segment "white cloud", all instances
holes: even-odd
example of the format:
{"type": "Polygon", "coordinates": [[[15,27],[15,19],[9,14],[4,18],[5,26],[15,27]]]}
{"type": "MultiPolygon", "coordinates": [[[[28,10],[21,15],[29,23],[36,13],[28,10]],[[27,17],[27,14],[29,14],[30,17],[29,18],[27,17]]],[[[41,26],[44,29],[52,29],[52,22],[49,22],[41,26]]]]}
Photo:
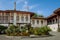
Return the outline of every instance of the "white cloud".
{"type": "Polygon", "coordinates": [[[19,4],[23,4],[22,8],[20,9],[23,11],[27,11],[28,9],[28,11],[36,8],[40,5],[36,4],[30,5],[29,4],[28,0],[16,0],[16,3],[19,4]]]}
{"type": "Polygon", "coordinates": [[[21,10],[23,11],[27,11],[28,6],[28,2],[26,1],[24,1],[24,4],[21,10]]]}
{"type": "Polygon", "coordinates": [[[27,6],[28,2],[27,1],[24,2],[27,6]]]}
{"type": "Polygon", "coordinates": [[[42,15],[43,13],[43,11],[38,10],[37,13],[42,15]]]}
{"type": "Polygon", "coordinates": [[[37,4],[31,5],[30,6],[28,1],[25,1],[23,6],[22,9],[24,11],[28,10],[28,11],[33,9],[39,6],[37,4]]]}
{"type": "Polygon", "coordinates": [[[35,8],[39,6],[35,4],[36,5],[33,5],[29,6],[29,8],[30,10],[35,8]]]}
{"type": "Polygon", "coordinates": [[[23,3],[27,0],[16,0],[16,2],[17,4],[22,3],[23,3]]]}

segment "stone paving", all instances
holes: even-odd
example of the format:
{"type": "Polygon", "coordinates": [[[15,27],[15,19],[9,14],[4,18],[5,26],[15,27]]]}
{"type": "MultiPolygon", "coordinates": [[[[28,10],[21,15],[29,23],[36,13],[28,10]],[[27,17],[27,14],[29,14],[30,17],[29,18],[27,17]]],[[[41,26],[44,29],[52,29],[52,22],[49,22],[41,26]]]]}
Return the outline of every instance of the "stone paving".
{"type": "Polygon", "coordinates": [[[14,36],[10,37],[5,35],[0,35],[0,40],[60,40],[60,32],[52,32],[50,33],[54,36],[45,37],[41,37],[35,38],[23,37],[12,37],[14,36]]]}

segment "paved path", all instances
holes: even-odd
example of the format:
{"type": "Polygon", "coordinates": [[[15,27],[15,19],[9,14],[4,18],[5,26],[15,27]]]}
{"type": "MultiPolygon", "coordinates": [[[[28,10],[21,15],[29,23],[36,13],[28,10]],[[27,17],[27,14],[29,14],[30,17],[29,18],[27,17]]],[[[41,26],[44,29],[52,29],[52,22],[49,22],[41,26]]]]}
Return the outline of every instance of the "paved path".
{"type": "Polygon", "coordinates": [[[9,37],[4,35],[0,35],[0,40],[60,40],[60,32],[52,32],[50,33],[54,35],[49,37],[44,37],[34,38],[24,37],[26,38],[16,37],[9,37]]]}

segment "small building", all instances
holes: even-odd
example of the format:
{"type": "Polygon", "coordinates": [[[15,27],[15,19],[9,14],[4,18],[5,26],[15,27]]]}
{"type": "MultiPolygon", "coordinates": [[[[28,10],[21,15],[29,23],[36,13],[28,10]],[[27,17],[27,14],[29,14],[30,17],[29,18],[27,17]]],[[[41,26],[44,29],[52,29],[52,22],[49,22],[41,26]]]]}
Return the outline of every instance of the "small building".
{"type": "Polygon", "coordinates": [[[47,18],[47,22],[48,26],[53,30],[51,31],[57,31],[60,27],[60,8],[56,9],[53,13],[53,14],[48,17],[47,18]]]}
{"type": "Polygon", "coordinates": [[[42,17],[32,17],[31,20],[31,26],[34,27],[41,27],[47,25],[47,21],[46,18],[42,17]]]}

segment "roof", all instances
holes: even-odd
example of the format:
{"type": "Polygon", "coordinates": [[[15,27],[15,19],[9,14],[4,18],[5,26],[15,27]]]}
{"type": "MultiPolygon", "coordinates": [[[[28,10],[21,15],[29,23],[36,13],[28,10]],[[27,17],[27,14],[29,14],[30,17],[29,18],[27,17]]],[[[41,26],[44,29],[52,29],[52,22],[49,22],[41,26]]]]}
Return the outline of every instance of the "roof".
{"type": "Polygon", "coordinates": [[[52,17],[57,15],[53,13],[53,14],[47,17],[47,19],[49,18],[53,18],[52,17]]]}
{"type": "Polygon", "coordinates": [[[60,15],[59,11],[60,13],[60,8],[56,9],[53,13],[52,15],[51,13],[51,15],[47,17],[47,19],[57,15],[58,13],[60,15]]]}
{"type": "Polygon", "coordinates": [[[30,19],[45,19],[47,18],[41,17],[33,17],[30,19]]]}
{"type": "Polygon", "coordinates": [[[24,14],[29,14],[34,15],[34,13],[32,12],[23,11],[15,10],[3,10],[5,11],[1,10],[0,11],[0,12],[4,12],[2,13],[6,12],[15,13],[13,12],[24,14]]]}
{"type": "Polygon", "coordinates": [[[59,8],[55,10],[54,13],[60,12],[60,8],[59,8]]]}

